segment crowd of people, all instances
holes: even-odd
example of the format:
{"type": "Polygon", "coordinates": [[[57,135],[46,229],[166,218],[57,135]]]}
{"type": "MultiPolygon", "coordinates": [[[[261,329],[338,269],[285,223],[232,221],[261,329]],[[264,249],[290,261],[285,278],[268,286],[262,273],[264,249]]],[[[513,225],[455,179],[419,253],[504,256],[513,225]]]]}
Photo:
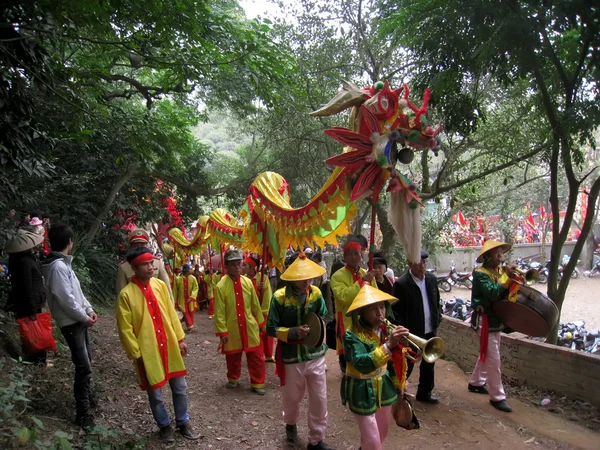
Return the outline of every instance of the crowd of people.
{"type": "MultiPolygon", "coordinates": [[[[297,426],[303,397],[308,394],[308,449],[331,449],[325,442],[328,421],[325,354],[330,346],[337,352],[342,379],[341,402],[352,412],[361,434],[361,450],[381,449],[393,419],[392,406],[405,396],[404,387],[413,370],[413,362],[404,356],[412,351],[407,338],[409,332],[426,340],[437,336],[442,309],[435,276],[426,273],[428,253],[423,249],[420,262],[409,263],[409,270],[397,279],[390,275],[386,260],[380,253],[374,258],[372,269],[365,268],[366,238],[349,235],[343,248],[343,263],[328,269],[320,254],[307,248],[288,257],[283,272],[263,270],[260,258],[229,248],[219,270],[186,264],[174,270],[152,251],[149,234],[137,228],[128,235],[129,250],[117,273],[117,327],[122,347],[136,369],[140,387],[147,392],[150,409],[158,427],[160,439],[168,443],[176,440],[161,389],[169,383],[173,400],[176,430],[186,439],[198,439],[188,416],[186,370],[183,357],[187,355],[186,334],[194,331],[196,310],[206,307],[226,363],[226,387],[233,390],[241,388],[242,356],[246,356],[251,388],[257,395],[265,395],[266,363],[274,363],[280,381],[286,440],[293,443],[298,440],[297,426]],[[311,330],[332,316],[335,341],[312,341],[311,330]]],[[[88,431],[95,426],[91,411],[96,405],[92,387],[92,350],[88,331],[99,319],[82,290],[72,266],[73,232],[68,225],[56,224],[43,232],[21,227],[7,247],[12,285],[10,308],[17,317],[34,321],[46,303],[70,349],[74,368],[75,422],[88,431]],[[43,263],[36,257],[47,236],[49,250],[43,263]]],[[[498,269],[508,244],[488,240],[481,250],[478,261],[484,264],[474,273],[473,294],[481,352],[467,387],[470,392],[489,395],[491,406],[510,413],[501,379],[499,321],[490,305],[507,291],[512,266],[498,269]]],[[[433,405],[440,402],[435,395],[435,363],[421,360],[415,400],[433,405]]],[[[26,355],[33,362],[44,365],[46,354],[26,355]]],[[[414,413],[406,429],[419,427],[414,413]]]]}

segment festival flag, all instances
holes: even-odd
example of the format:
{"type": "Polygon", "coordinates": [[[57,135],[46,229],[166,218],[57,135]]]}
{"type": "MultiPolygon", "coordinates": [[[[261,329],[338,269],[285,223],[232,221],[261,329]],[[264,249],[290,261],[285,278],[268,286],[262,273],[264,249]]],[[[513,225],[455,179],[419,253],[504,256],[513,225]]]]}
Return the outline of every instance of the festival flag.
{"type": "Polygon", "coordinates": [[[468,224],[462,212],[463,211],[459,211],[456,217],[457,217],[457,222],[459,225],[463,230],[467,230],[468,226],[468,224]]]}
{"type": "Polygon", "coordinates": [[[540,218],[544,223],[547,219],[547,215],[543,203],[540,203],[540,207],[539,211],[540,215],[540,218]]]}
{"type": "Polygon", "coordinates": [[[537,228],[534,217],[533,216],[531,212],[530,212],[529,216],[526,220],[526,224],[529,226],[534,230],[538,229],[537,228]]]}

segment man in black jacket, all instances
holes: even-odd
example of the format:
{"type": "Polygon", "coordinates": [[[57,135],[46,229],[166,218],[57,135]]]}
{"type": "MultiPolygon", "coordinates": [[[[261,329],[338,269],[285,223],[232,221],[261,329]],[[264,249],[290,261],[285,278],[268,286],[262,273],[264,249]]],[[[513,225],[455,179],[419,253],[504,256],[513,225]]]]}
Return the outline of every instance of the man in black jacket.
{"type": "MultiPolygon", "coordinates": [[[[393,296],[400,300],[391,307],[394,313],[394,322],[409,329],[411,333],[423,338],[429,339],[435,336],[441,320],[440,296],[436,276],[426,273],[426,261],[429,255],[426,250],[422,250],[420,263],[409,263],[409,271],[401,277],[394,283],[393,296]]],[[[420,367],[420,374],[416,397],[418,401],[433,404],[439,403],[438,399],[431,394],[434,387],[434,364],[422,360],[420,367]]],[[[407,378],[411,374],[414,364],[409,360],[407,378]]]]}

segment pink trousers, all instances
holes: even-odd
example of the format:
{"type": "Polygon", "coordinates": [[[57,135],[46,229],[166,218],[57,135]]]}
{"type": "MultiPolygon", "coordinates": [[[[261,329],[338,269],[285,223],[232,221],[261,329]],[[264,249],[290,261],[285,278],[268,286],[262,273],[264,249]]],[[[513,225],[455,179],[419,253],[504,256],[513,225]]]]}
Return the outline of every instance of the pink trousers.
{"type": "Polygon", "coordinates": [[[354,417],[359,427],[361,439],[361,450],[382,450],[384,441],[387,436],[392,419],[392,406],[384,406],[374,414],[367,416],[365,416],[354,414],[354,417]]]}
{"type": "Polygon", "coordinates": [[[288,425],[296,425],[300,417],[300,406],[306,392],[308,393],[308,425],[309,431],[308,442],[313,446],[324,440],[328,420],[325,358],[321,357],[317,359],[294,364],[285,364],[285,384],[282,388],[282,401],[284,422],[288,425]]]}
{"type": "MultiPolygon", "coordinates": [[[[479,386],[487,384],[487,388],[491,401],[500,401],[505,399],[506,395],[503,387],[501,373],[500,344],[501,332],[489,332],[486,361],[483,362],[478,359],[469,381],[470,385],[479,386]]],[[[481,332],[481,329],[478,329],[478,336],[481,332]]]]}

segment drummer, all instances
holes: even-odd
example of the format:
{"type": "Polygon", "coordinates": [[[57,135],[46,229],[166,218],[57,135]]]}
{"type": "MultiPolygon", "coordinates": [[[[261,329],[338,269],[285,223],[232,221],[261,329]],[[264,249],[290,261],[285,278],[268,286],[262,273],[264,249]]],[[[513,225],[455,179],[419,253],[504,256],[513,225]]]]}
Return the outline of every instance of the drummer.
{"type": "Polygon", "coordinates": [[[298,442],[297,423],[300,417],[300,407],[304,394],[308,390],[308,450],[326,450],[331,449],[324,441],[327,424],[327,398],[325,360],[327,346],[320,335],[320,343],[314,348],[303,344],[303,340],[312,338],[312,333],[319,332],[324,333],[322,323],[312,315],[316,323],[311,327],[304,325],[307,313],[315,313],[322,321],[327,316],[327,309],[321,292],[317,287],[310,284],[313,279],[320,277],[325,273],[326,269],[311,261],[304,253],[300,253],[287,268],[280,278],[288,284],[283,288],[277,290],[272,299],[267,322],[267,333],[278,340],[276,352],[276,372],[280,379],[282,388],[282,405],[287,441],[291,443],[298,442]]]}
{"type": "Polygon", "coordinates": [[[488,240],[484,244],[476,261],[483,264],[473,272],[472,305],[474,309],[472,324],[478,331],[480,338],[480,350],[478,359],[469,381],[468,390],[475,393],[489,394],[491,405],[500,411],[511,412],[512,408],[507,403],[501,375],[500,342],[501,332],[504,326],[498,317],[494,313],[492,305],[506,294],[511,283],[510,277],[516,266],[511,264],[505,267],[504,271],[500,267],[505,253],[511,248],[510,244],[492,240],[488,240]]]}

